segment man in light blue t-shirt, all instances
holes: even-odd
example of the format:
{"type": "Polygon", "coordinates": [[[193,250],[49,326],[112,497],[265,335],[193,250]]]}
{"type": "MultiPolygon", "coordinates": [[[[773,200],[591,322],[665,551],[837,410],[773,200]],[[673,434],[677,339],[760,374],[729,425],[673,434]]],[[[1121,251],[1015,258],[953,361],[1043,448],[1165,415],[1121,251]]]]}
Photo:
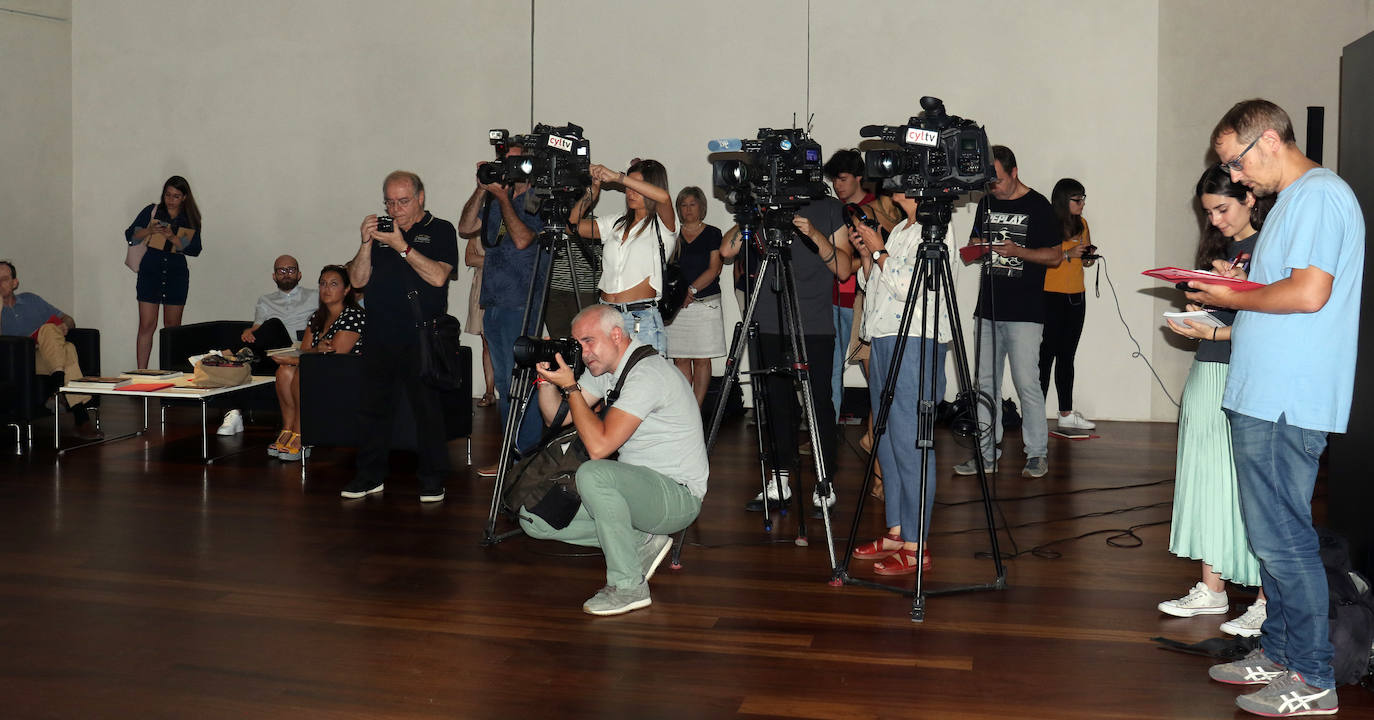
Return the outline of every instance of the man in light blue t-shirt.
{"type": "MultiPolygon", "coordinates": [[[[1236,699],[1242,710],[1271,717],[1334,713],[1338,707],[1328,632],[1328,588],[1312,521],[1311,502],[1320,458],[1330,432],[1345,432],[1351,406],[1357,348],[1365,233],[1363,216],[1352,190],[1337,175],[1305,157],[1297,147],[1289,118],[1281,108],[1263,99],[1239,102],[1219,122],[1212,135],[1213,148],[1232,177],[1260,196],[1278,194],[1260,234],[1248,278],[1265,286],[1241,293],[1216,284],[1192,283],[1191,302],[1240,310],[1232,334],[1233,349],[1223,404],[1230,421],[1240,503],[1249,543],[1260,561],[1262,585],[1268,600],[1260,648],[1241,660],[1212,667],[1210,677],[1225,683],[1267,685],[1257,692],[1236,699]]],[[[1243,273],[1220,260],[1216,270],[1238,277],[1243,273]]]]}

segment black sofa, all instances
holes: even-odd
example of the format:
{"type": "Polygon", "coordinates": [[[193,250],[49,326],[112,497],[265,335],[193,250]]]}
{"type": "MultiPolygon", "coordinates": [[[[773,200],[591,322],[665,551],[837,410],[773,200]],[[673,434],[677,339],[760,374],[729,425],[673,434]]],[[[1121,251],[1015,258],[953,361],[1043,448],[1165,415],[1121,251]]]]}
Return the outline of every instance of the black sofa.
{"type": "MultiPolygon", "coordinates": [[[[307,354],[300,357],[300,381],[301,385],[300,418],[302,447],[309,448],[326,446],[357,447],[367,429],[361,426],[356,389],[362,384],[362,361],[357,355],[307,354]]],[[[461,437],[467,438],[467,462],[471,465],[471,440],[473,407],[470,383],[473,358],[471,348],[463,347],[461,353],[462,377],[470,379],[459,389],[439,393],[446,441],[461,437]]],[[[403,395],[397,399],[396,416],[392,426],[392,449],[414,450],[414,426],[406,399],[403,395]]],[[[304,477],[307,463],[302,460],[302,473],[304,477]]]]}
{"type": "MultiPolygon", "coordinates": [[[[244,345],[241,339],[242,332],[253,325],[249,321],[221,320],[196,323],[169,328],[162,328],[159,332],[158,368],[165,370],[177,370],[190,374],[194,370],[188,358],[214,350],[236,350],[244,345]]],[[[210,407],[223,408],[231,407],[249,411],[279,411],[274,386],[266,385],[247,390],[223,399],[211,399],[210,407]]],[[[255,363],[252,369],[253,375],[273,375],[278,365],[268,357],[255,363]]]]}
{"type": "MultiPolygon", "coordinates": [[[[32,426],[35,421],[51,414],[44,406],[45,401],[54,394],[58,386],[52,376],[37,376],[35,359],[36,341],[27,337],[0,336],[0,423],[14,428],[17,442],[22,445],[27,436],[28,446],[32,446],[32,426]]],[[[67,339],[76,349],[82,371],[88,375],[99,375],[101,371],[100,336],[99,330],[90,328],[75,328],[68,333],[67,339]]],[[[93,410],[98,409],[99,396],[93,398],[89,407],[93,410]]]]}

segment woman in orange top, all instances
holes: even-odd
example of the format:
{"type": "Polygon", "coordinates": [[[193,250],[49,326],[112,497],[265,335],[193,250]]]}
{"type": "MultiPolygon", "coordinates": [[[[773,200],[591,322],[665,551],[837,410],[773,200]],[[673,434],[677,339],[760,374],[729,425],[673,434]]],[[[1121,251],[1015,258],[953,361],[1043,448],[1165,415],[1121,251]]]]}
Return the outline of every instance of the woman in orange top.
{"type": "Polygon", "coordinates": [[[1071,178],[1063,178],[1055,186],[1050,200],[1060,224],[1061,246],[1064,256],[1062,264],[1045,271],[1045,320],[1040,355],[1040,378],[1043,391],[1047,397],[1052,370],[1058,395],[1059,418],[1058,427],[1062,430],[1091,430],[1096,426],[1073,408],[1074,359],[1085,320],[1085,292],[1083,268],[1091,266],[1095,260],[1083,260],[1082,256],[1091,244],[1088,225],[1082,216],[1086,198],[1084,185],[1071,178]]]}

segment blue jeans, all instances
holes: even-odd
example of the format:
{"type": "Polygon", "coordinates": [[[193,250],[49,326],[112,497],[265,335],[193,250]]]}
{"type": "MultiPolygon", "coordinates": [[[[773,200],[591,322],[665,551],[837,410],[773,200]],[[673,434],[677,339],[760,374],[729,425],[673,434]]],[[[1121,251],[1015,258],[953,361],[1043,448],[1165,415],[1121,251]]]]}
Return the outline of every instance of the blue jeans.
{"type": "Polygon", "coordinates": [[[1003,360],[1010,362],[1011,377],[1020,402],[1023,441],[1027,458],[1047,456],[1048,428],[1044,397],[1039,381],[1039,357],[1043,328],[1040,323],[975,321],[978,325],[981,344],[977,388],[991,398],[995,412],[991,417],[984,403],[978,403],[978,422],[985,427],[991,422],[992,428],[983,438],[983,457],[989,468],[995,459],[993,446],[1003,440],[1001,384],[1003,360]],[[995,358],[993,344],[995,327],[995,358]]]}
{"type": "Polygon", "coordinates": [[[848,351],[849,339],[852,331],[854,311],[852,307],[847,308],[832,304],[832,319],[835,330],[835,344],[831,382],[832,386],[832,400],[836,421],[839,418],[843,393],[843,379],[848,351]]]}
{"type": "Polygon", "coordinates": [[[632,311],[621,311],[626,333],[637,340],[656,349],[661,356],[666,357],[666,336],[662,319],[659,310],[655,307],[632,311]]]}
{"type": "MultiPolygon", "coordinates": [[[[886,524],[888,528],[900,526],[902,539],[908,542],[922,542],[928,533],[937,480],[934,449],[924,450],[916,448],[919,402],[923,399],[938,403],[931,378],[942,378],[944,371],[947,345],[928,338],[910,338],[904,351],[885,432],[877,447],[884,478],[886,524]],[[927,485],[924,507],[920,503],[920,477],[923,463],[926,471],[927,485]],[[923,352],[927,365],[927,372],[921,373],[920,363],[923,352]],[[929,374],[930,363],[934,363],[935,375],[929,374]]],[[[897,335],[872,339],[870,359],[870,400],[875,413],[880,406],[881,394],[897,344],[897,335]]]]}
{"type": "Polygon", "coordinates": [[[1320,457],[1327,443],[1327,433],[1288,425],[1283,415],[1274,423],[1226,410],[1231,430],[1241,511],[1250,547],[1260,561],[1260,579],[1268,602],[1261,643],[1266,655],[1275,662],[1301,674],[1307,684],[1321,688],[1335,687],[1332,666],[1333,648],[1329,641],[1328,586],[1310,510],[1320,457]]]}
{"type": "MultiPolygon", "coordinates": [[[[487,340],[492,361],[495,387],[499,395],[499,406],[503,429],[509,415],[511,400],[510,394],[512,374],[514,370],[513,344],[516,338],[522,335],[521,322],[524,313],[523,308],[489,307],[484,309],[483,332],[487,340]]],[[[537,445],[544,428],[536,397],[532,397],[517,435],[516,446],[518,450],[527,451],[537,445]]]]}

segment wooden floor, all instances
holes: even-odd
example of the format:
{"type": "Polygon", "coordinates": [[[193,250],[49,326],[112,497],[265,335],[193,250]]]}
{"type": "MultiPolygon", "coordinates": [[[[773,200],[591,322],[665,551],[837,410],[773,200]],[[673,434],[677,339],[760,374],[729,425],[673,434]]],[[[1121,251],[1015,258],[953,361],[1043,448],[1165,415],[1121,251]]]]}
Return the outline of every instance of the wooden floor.
{"type": "MultiPolygon", "coordinates": [[[[713,456],[711,487],[701,519],[688,534],[683,569],[655,575],[652,607],[618,618],[591,618],[579,605],[604,583],[604,563],[582,549],[518,537],[491,548],[479,545],[492,487],[464,464],[465,443],[456,441],[446,503],[422,507],[408,457],[396,456],[385,494],[354,502],[338,498],[354,460],[350,450],[321,450],[311,460],[309,478],[262,453],[275,430],[260,422],[238,438],[211,439],[212,449],[246,451],[205,469],[199,463],[198,411],[173,411],[166,430],[54,458],[50,427],[40,428],[34,450],[20,457],[6,444],[0,469],[0,718],[1231,718],[1236,689],[1207,681],[1208,659],[1159,650],[1151,636],[1195,642],[1216,635],[1219,618],[1167,619],[1154,606],[1187,590],[1198,578],[1197,564],[1172,557],[1167,550],[1175,428],[1170,424],[1100,423],[1101,440],[1051,440],[1051,473],[1037,482],[1021,479],[1019,438],[1008,438],[1010,461],[995,482],[1003,551],[1023,553],[1009,561],[1005,590],[929,597],[924,623],[911,622],[909,598],[854,586],[832,587],[823,529],[811,522],[810,547],[795,546],[795,518],[781,518],[769,535],[741,505],[756,489],[752,426],[731,420],[713,456]],[[1138,548],[1108,545],[1112,529],[1140,526],[1138,548]]],[[[929,586],[992,582],[995,566],[974,554],[990,547],[980,504],[975,482],[947,472],[968,454],[942,429],[939,436],[940,471],[929,586]]],[[[836,539],[842,552],[856,500],[858,427],[849,427],[840,468],[836,539]]],[[[498,443],[495,410],[478,409],[475,463],[489,462],[498,443]]],[[[1358,687],[1341,690],[1342,717],[1374,717],[1374,698],[1358,687]]],[[[108,433],[134,426],[136,406],[114,401],[104,411],[108,433]]],[[[860,535],[866,541],[880,531],[881,509],[870,502],[860,535]]],[[[868,563],[854,562],[853,576],[875,580],[868,563]]]]}

